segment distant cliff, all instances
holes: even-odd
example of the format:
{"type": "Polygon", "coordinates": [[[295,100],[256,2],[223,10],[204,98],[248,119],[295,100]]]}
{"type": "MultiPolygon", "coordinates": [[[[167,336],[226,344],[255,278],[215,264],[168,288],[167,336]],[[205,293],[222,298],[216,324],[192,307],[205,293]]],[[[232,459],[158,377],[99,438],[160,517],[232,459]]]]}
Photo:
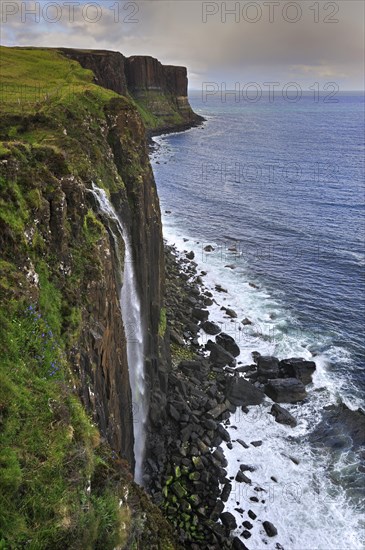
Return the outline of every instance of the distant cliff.
{"type": "Polygon", "coordinates": [[[187,68],[178,66],[163,65],[156,59],[149,56],[134,56],[127,58],[120,53],[101,50],[86,50],[62,49],[63,54],[79,62],[84,68],[92,70],[95,76],[95,82],[99,85],[123,95],[131,95],[139,107],[143,119],[151,134],[166,131],[181,130],[201,123],[204,119],[192,111],[188,98],[188,87],[187,68]]]}

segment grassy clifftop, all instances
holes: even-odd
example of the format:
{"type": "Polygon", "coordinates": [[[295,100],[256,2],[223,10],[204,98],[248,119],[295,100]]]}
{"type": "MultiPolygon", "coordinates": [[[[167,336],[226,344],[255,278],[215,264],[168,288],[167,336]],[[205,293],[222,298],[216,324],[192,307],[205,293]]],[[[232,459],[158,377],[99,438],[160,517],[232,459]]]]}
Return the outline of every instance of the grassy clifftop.
{"type": "MultiPolygon", "coordinates": [[[[93,326],[102,326],[118,315],[118,304],[110,241],[107,230],[90,201],[87,190],[93,180],[110,194],[119,193],[121,203],[126,201],[124,182],[115,164],[108,137],[114,114],[120,110],[136,118],[136,108],[129,99],[93,84],[93,74],[53,50],[0,48],[0,422],[0,549],[44,549],[175,548],[172,530],[144,492],[134,484],[126,461],[112,447],[96,425],[91,406],[87,411],[78,398],[83,391],[91,401],[102,365],[95,364],[87,375],[80,369],[93,326]]],[[[125,411],[126,419],[106,419],[108,432],[117,435],[123,421],[127,422],[129,411],[125,411]]],[[[137,181],[141,171],[135,151],[131,151],[128,161],[137,181]]],[[[114,361],[124,361],[122,349],[114,361]]],[[[112,400],[107,386],[105,400],[112,400]]],[[[106,364],[103,376],[111,376],[106,364]]]]}

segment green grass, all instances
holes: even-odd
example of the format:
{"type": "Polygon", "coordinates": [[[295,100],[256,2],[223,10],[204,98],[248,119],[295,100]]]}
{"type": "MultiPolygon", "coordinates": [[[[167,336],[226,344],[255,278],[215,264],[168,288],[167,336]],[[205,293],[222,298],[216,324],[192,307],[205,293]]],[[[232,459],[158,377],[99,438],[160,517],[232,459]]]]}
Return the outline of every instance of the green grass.
{"type": "Polygon", "coordinates": [[[78,63],[65,59],[55,50],[8,48],[0,46],[0,76],[1,80],[0,91],[0,96],[3,112],[22,113],[49,107],[53,103],[71,103],[73,96],[96,87],[92,85],[93,76],[92,72],[82,69],[78,63]]]}
{"type": "Polygon", "coordinates": [[[158,91],[150,91],[143,93],[138,93],[133,99],[137,107],[145,125],[150,130],[155,130],[160,128],[182,124],[185,122],[183,117],[179,112],[172,98],[158,91]]]}
{"type": "Polygon", "coordinates": [[[105,118],[104,108],[116,94],[92,84],[92,73],[50,50],[1,48],[0,129],[0,157],[11,163],[0,165],[0,239],[2,258],[0,262],[0,326],[0,548],[60,549],[69,548],[81,549],[110,548],[125,544],[129,533],[130,514],[125,506],[120,507],[123,476],[116,472],[109,447],[101,446],[99,433],[71,389],[75,385],[67,359],[68,346],[76,343],[81,329],[83,297],[80,288],[84,280],[95,275],[95,247],[106,231],[91,209],[80,215],[78,239],[72,239],[68,219],[62,228],[72,250],[72,274],[66,282],[59,272],[60,259],[50,247],[47,220],[50,202],[59,204],[61,194],[60,177],[103,179],[105,185],[115,190],[124,186],[107,156],[107,144],[99,129],[105,118]],[[38,278],[38,292],[34,290],[27,277],[31,265],[38,278]],[[15,161],[17,165],[16,173],[11,167],[15,161]],[[94,490],[88,492],[89,481],[94,490]]]}
{"type": "Polygon", "coordinates": [[[68,375],[63,350],[56,338],[47,319],[35,306],[29,305],[24,309],[13,304],[5,316],[2,311],[0,319],[2,327],[0,346],[1,354],[0,387],[0,535],[4,548],[71,548],[111,548],[121,540],[118,534],[120,518],[117,493],[111,493],[107,485],[100,494],[89,494],[87,487],[101,458],[96,451],[100,440],[97,428],[90,421],[76,396],[72,395],[66,383],[68,375]]]}
{"type": "Polygon", "coordinates": [[[160,317],[159,328],[158,332],[160,337],[163,338],[165,334],[167,326],[167,322],[166,309],[164,306],[160,311],[160,317]]]}

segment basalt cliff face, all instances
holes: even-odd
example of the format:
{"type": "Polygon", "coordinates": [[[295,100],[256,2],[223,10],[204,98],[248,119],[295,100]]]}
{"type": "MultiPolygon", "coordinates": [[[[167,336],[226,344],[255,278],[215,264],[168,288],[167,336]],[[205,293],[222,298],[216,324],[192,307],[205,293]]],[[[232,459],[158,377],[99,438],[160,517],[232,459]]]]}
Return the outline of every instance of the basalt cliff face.
{"type": "Polygon", "coordinates": [[[127,58],[118,52],[62,49],[63,54],[79,62],[84,68],[92,70],[97,84],[123,95],[130,95],[141,108],[144,121],[151,134],[166,131],[173,131],[190,127],[201,123],[203,119],[191,109],[188,99],[188,86],[187,69],[184,67],[164,65],[154,58],[149,56],[134,56],[127,58]]]}
{"type": "Polygon", "coordinates": [[[127,333],[122,318],[120,296],[125,270],[125,244],[99,209],[92,191],[96,186],[104,190],[124,224],[132,243],[134,271],[141,300],[143,330],[146,334],[145,367],[149,409],[146,428],[150,440],[156,427],[164,421],[169,367],[169,350],[166,340],[164,261],[160,207],[149,158],[146,130],[179,129],[200,121],[188,105],[186,69],[163,66],[151,58],[126,58],[115,52],[10,48],[1,48],[3,82],[0,131],[0,182],[1,318],[0,464],[5,474],[0,482],[2,515],[0,530],[5,547],[20,547],[26,540],[38,548],[178,548],[173,530],[142,490],[133,483],[130,473],[134,467],[134,424],[140,421],[132,396],[127,355],[127,333]],[[34,94],[35,76],[42,92],[34,94]]]}

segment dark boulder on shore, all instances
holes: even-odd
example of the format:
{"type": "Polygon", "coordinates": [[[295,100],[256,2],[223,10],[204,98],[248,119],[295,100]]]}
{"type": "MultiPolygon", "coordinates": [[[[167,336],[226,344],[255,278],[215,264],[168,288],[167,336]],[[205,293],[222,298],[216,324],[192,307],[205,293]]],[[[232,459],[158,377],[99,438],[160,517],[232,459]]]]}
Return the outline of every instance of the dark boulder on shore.
{"type": "Polygon", "coordinates": [[[234,338],[223,332],[216,336],[216,343],[222,347],[232,355],[236,357],[241,354],[240,353],[240,349],[236,342],[235,342],[234,338]]]}
{"type": "Polygon", "coordinates": [[[170,330],[170,337],[172,342],[177,344],[181,346],[183,346],[185,345],[185,341],[184,340],[175,330],[171,329],[170,330]]]}
{"type": "Polygon", "coordinates": [[[258,375],[265,380],[277,378],[279,377],[279,361],[277,358],[270,356],[259,356],[257,360],[258,375]]]}
{"type": "Polygon", "coordinates": [[[271,409],[270,414],[274,416],[276,422],[293,427],[297,427],[297,422],[295,418],[291,415],[291,413],[279,405],[278,404],[274,404],[271,409]]]}
{"type": "Polygon", "coordinates": [[[294,403],[302,401],[306,398],[307,394],[305,387],[301,381],[294,378],[286,378],[280,379],[270,380],[265,386],[265,391],[266,395],[278,403],[294,403]]]}
{"type": "Polygon", "coordinates": [[[239,470],[236,475],[235,480],[240,483],[244,482],[245,483],[250,484],[252,483],[250,478],[249,478],[240,470],[239,470]]]}
{"type": "Polygon", "coordinates": [[[231,318],[237,318],[237,314],[233,309],[229,308],[222,307],[224,308],[221,308],[225,311],[226,315],[230,317],[231,318]]]}
{"type": "Polygon", "coordinates": [[[229,531],[233,530],[237,528],[237,525],[235,517],[229,512],[223,512],[220,516],[222,523],[229,531]]]}
{"type": "Polygon", "coordinates": [[[223,502],[227,502],[231,492],[232,488],[232,487],[231,483],[226,483],[223,488],[221,495],[221,499],[223,502]]]}
{"type": "Polygon", "coordinates": [[[241,377],[234,376],[227,379],[226,383],[225,394],[226,398],[233,404],[237,406],[242,405],[246,406],[251,405],[260,405],[263,401],[265,396],[262,390],[254,386],[248,381],[241,377]]]}
{"type": "Polygon", "coordinates": [[[216,324],[210,321],[206,321],[201,324],[201,327],[204,331],[205,332],[210,335],[216,335],[220,333],[221,332],[221,328],[216,324]]]}
{"type": "Polygon", "coordinates": [[[232,549],[235,550],[248,550],[248,549],[242,541],[237,537],[236,536],[233,540],[232,545],[232,549]]]}
{"type": "Polygon", "coordinates": [[[215,285],[215,289],[218,293],[219,292],[227,293],[227,290],[220,285],[221,284],[217,284],[215,285]]]}
{"type": "Polygon", "coordinates": [[[195,258],[195,255],[193,251],[191,251],[187,253],[186,256],[187,259],[192,260],[195,258]]]}
{"type": "Polygon", "coordinates": [[[277,535],[277,530],[275,526],[270,522],[268,521],[264,521],[263,524],[263,526],[266,532],[269,537],[273,537],[277,535]]]}
{"type": "Polygon", "coordinates": [[[209,311],[204,309],[197,308],[193,308],[193,309],[192,313],[194,318],[198,320],[203,322],[208,320],[209,315],[209,311]]]}
{"type": "Polygon", "coordinates": [[[194,376],[196,379],[201,381],[205,379],[208,374],[209,370],[208,366],[203,359],[200,361],[190,360],[186,360],[179,362],[178,369],[182,371],[185,375],[189,377],[194,376]]]}
{"type": "Polygon", "coordinates": [[[230,366],[235,366],[236,362],[235,357],[226,350],[221,346],[217,344],[210,340],[208,340],[205,347],[210,353],[209,359],[211,363],[219,367],[230,366]]]}
{"type": "Polygon", "coordinates": [[[305,385],[312,383],[312,376],[316,369],[316,364],[312,361],[307,361],[301,358],[291,358],[280,361],[280,371],[282,376],[285,377],[297,378],[305,385]]]}

